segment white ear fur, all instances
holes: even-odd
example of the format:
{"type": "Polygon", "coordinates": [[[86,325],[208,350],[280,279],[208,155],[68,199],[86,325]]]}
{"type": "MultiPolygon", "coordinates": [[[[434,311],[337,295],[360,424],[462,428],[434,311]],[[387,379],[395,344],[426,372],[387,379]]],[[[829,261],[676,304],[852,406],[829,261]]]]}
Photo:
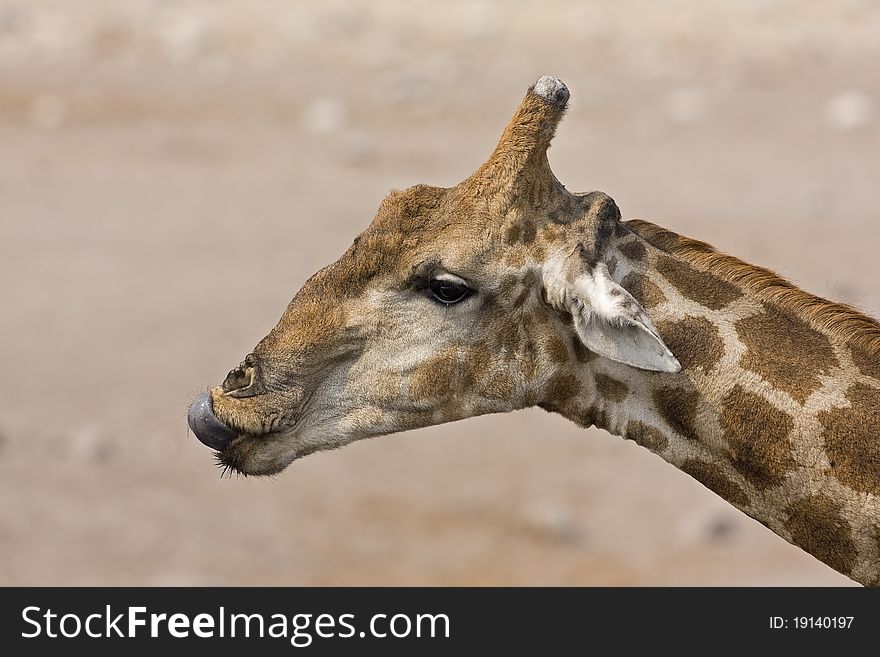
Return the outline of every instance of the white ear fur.
{"type": "Polygon", "coordinates": [[[664,343],[644,308],[624,289],[612,279],[604,263],[598,263],[592,270],[577,277],[566,295],[577,333],[587,348],[602,356],[642,369],[673,373],[681,371],[680,363],[664,343]]]}

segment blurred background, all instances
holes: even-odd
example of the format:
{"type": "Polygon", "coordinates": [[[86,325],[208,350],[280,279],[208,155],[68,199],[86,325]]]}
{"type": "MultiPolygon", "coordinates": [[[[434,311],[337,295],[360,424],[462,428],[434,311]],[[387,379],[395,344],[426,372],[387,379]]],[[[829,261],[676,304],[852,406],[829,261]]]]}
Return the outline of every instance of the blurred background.
{"type": "Polygon", "coordinates": [[[847,0],[808,3],[782,0],[432,1],[152,0],[0,0],[0,320],[4,374],[0,378],[0,585],[284,585],[311,584],[843,585],[851,582],[787,543],[642,448],[594,429],[587,432],[539,410],[483,418],[392,436],[309,457],[274,479],[220,479],[210,452],[187,433],[187,402],[218,381],[269,331],[305,278],[340,255],[367,224],[387,191],[420,183],[455,185],[484,160],[529,84],[546,72],[564,79],[573,99],[549,157],[557,175],[571,190],[604,190],[616,199],[625,217],[650,219],[784,274],[813,292],[880,314],[877,184],[880,165],[880,2],[847,0]]]}

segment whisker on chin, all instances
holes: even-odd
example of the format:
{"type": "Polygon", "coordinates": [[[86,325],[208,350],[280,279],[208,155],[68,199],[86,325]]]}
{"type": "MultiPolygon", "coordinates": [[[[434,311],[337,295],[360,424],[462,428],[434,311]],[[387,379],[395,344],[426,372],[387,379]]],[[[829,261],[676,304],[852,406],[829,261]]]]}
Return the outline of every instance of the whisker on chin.
{"type": "Polygon", "coordinates": [[[215,455],[215,464],[220,470],[220,478],[221,480],[228,476],[231,478],[230,472],[231,466],[223,461],[221,457],[219,451],[215,455]]]}

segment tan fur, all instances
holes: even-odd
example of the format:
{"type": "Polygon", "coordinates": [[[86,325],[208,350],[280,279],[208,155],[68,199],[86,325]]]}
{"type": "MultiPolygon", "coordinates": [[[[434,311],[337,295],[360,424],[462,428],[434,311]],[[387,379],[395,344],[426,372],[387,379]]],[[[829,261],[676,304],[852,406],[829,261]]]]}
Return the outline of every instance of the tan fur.
{"type": "Polygon", "coordinates": [[[674,433],[661,455],[778,533],[844,573],[866,584],[876,583],[880,562],[876,537],[880,536],[880,446],[875,429],[880,423],[880,387],[876,378],[877,323],[851,308],[808,294],[771,272],[715,251],[713,247],[642,221],[628,221],[627,228],[644,241],[647,251],[625,277],[650,281],[668,297],[655,310],[658,329],[681,359],[682,374],[659,381],[651,375],[641,375],[658,422],[674,433]],[[718,300],[710,298],[717,280],[721,283],[718,300]]]}
{"type": "Polygon", "coordinates": [[[683,236],[643,220],[630,220],[625,222],[628,227],[659,249],[674,255],[704,271],[710,271],[761,299],[771,302],[791,313],[808,319],[811,323],[840,341],[846,341],[865,350],[874,364],[880,363],[880,324],[874,319],[846,304],[832,302],[802,290],[789,281],[767,269],[747,263],[735,257],[717,252],[710,244],[683,236]]]}
{"type": "MultiPolygon", "coordinates": [[[[622,222],[615,202],[604,193],[573,194],[551,172],[546,153],[568,96],[541,97],[533,88],[525,96],[488,161],[462,183],[446,189],[422,185],[388,195],[372,222],[339,260],[314,275],[294,297],[277,325],[211,395],[215,417],[236,434],[218,456],[225,465],[246,474],[274,474],[299,457],[366,438],[485,414],[539,406],[584,426],[597,425],[652,450],[785,538],[861,583],[880,583],[880,444],[874,432],[880,421],[880,324],[851,308],[810,295],[769,271],[715,251],[712,247],[643,221],[622,222]],[[472,295],[448,307],[431,296],[429,284],[442,276],[464,281],[472,295]]],[[[538,90],[559,89],[558,81],[544,78],[538,90]]]]}
{"type": "Polygon", "coordinates": [[[668,444],[668,439],[661,431],[651,426],[637,420],[630,420],[626,426],[624,437],[654,452],[661,452],[667,448],[668,444]]]}

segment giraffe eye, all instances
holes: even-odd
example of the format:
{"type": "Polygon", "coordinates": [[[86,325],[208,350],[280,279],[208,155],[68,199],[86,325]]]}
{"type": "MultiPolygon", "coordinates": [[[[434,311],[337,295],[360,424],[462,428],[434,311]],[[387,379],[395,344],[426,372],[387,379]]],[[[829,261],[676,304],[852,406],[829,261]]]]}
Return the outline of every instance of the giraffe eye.
{"type": "Polygon", "coordinates": [[[460,282],[437,278],[431,280],[428,284],[429,291],[436,300],[446,305],[451,305],[460,302],[469,296],[471,292],[467,285],[460,282]]]}

